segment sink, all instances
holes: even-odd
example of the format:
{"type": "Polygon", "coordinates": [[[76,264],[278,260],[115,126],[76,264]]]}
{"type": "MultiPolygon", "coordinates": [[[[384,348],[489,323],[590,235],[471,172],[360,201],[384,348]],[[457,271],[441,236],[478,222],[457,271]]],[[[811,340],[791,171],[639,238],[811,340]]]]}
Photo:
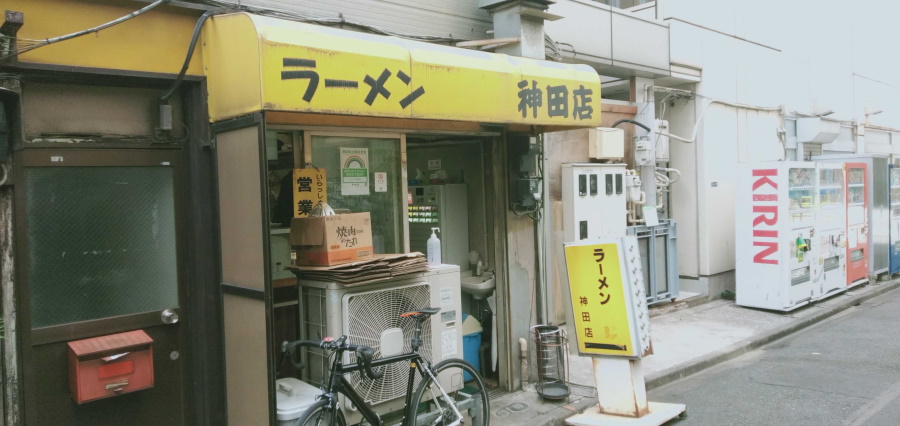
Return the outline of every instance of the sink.
{"type": "Polygon", "coordinates": [[[462,292],[470,294],[475,299],[483,299],[489,297],[495,289],[495,279],[492,275],[474,276],[461,276],[461,288],[462,292]]]}

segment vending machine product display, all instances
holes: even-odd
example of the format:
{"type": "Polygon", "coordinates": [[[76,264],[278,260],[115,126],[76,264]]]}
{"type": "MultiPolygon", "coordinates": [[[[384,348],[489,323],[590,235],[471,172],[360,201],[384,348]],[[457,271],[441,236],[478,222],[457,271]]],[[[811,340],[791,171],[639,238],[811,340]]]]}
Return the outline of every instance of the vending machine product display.
{"type": "Polygon", "coordinates": [[[845,181],[843,164],[837,163],[820,163],[817,168],[818,172],[818,209],[816,213],[817,247],[821,271],[819,282],[820,292],[823,296],[846,289],[846,222],[845,181]]]}
{"type": "Polygon", "coordinates": [[[889,169],[890,191],[889,195],[890,197],[890,274],[900,273],[900,168],[890,165],[889,169]]]}
{"type": "Polygon", "coordinates": [[[847,285],[852,286],[868,282],[868,257],[869,253],[868,238],[868,216],[866,211],[868,207],[867,174],[867,163],[845,163],[847,180],[847,285]]]}

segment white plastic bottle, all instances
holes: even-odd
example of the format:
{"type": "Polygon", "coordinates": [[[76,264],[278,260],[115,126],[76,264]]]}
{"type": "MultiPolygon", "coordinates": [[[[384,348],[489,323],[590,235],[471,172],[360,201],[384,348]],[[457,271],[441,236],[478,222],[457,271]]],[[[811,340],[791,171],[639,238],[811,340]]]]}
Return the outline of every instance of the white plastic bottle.
{"type": "Polygon", "coordinates": [[[441,260],[441,244],[439,239],[434,232],[440,232],[439,228],[435,227],[432,227],[432,234],[427,241],[427,260],[429,265],[440,265],[442,261],[441,260]]]}

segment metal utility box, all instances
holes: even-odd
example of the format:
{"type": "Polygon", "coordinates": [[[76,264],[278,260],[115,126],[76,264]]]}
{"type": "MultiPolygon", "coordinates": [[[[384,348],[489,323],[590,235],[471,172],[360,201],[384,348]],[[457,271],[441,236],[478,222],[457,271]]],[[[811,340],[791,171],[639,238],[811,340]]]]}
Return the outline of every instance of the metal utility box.
{"type": "MultiPolygon", "coordinates": [[[[852,275],[855,283],[864,283],[880,274],[890,272],[890,214],[888,156],[884,154],[848,154],[834,155],[830,154],[811,158],[815,161],[828,162],[847,162],[847,181],[855,179],[850,163],[857,163],[864,166],[864,180],[861,187],[860,182],[848,183],[848,228],[857,228],[858,241],[865,237],[867,250],[850,252],[848,260],[848,282],[852,275]],[[855,263],[858,267],[860,254],[864,257],[867,263],[867,275],[864,279],[853,274],[855,263]],[[861,212],[865,218],[866,224],[862,225],[859,216],[861,212]],[[861,194],[863,205],[858,204],[861,194]]],[[[848,229],[848,245],[853,245],[853,229],[848,229]]],[[[852,166],[857,169],[862,166],[852,166]]]]}
{"type": "Polygon", "coordinates": [[[610,237],[620,237],[626,235],[626,217],[625,178],[626,164],[564,163],[562,167],[563,226],[565,242],[572,242],[588,239],[610,237]]]}
{"type": "Polygon", "coordinates": [[[431,227],[440,228],[440,232],[436,234],[441,242],[442,263],[457,265],[463,270],[469,269],[468,255],[469,248],[467,184],[445,184],[443,185],[413,186],[408,187],[408,210],[410,250],[427,254],[427,242],[432,232],[431,227]]]}
{"type": "Polygon", "coordinates": [[[900,273],[900,168],[891,165],[889,166],[890,182],[890,262],[890,274],[900,273]]]}
{"type": "Polygon", "coordinates": [[[620,160],[625,157],[624,130],[617,128],[597,128],[588,130],[588,150],[589,158],[600,160],[620,160]]]}
{"type": "Polygon", "coordinates": [[[293,264],[291,257],[291,245],[289,239],[289,228],[280,228],[278,229],[272,229],[270,233],[270,262],[272,279],[287,279],[294,278],[294,274],[289,270],[285,268],[293,264]]]}
{"type": "Polygon", "coordinates": [[[154,378],[152,340],[142,329],[133,331],[68,342],[69,379],[71,396],[78,404],[129,393],[154,387],[154,378]]]}
{"type": "Polygon", "coordinates": [[[785,311],[791,310],[817,299],[821,294],[816,280],[819,276],[818,247],[816,227],[817,167],[813,162],[763,162],[740,164],[735,198],[736,244],[736,304],[743,306],[785,311]]]}

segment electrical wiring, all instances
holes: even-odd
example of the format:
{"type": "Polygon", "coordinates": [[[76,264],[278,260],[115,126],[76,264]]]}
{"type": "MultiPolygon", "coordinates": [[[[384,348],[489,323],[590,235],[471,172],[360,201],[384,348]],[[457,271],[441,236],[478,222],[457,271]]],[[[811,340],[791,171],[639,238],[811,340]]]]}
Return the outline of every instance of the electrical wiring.
{"type": "Polygon", "coordinates": [[[673,183],[677,182],[681,178],[681,173],[679,170],[672,168],[668,168],[658,167],[655,172],[658,184],[663,187],[667,187],[673,183]],[[666,173],[673,173],[676,175],[674,179],[669,177],[666,173]],[[659,183],[663,180],[664,184],[659,183]]]}
{"type": "MultiPolygon", "coordinates": [[[[14,38],[16,48],[14,52],[0,58],[0,60],[6,59],[47,45],[64,41],[85,35],[98,32],[104,29],[114,26],[143,14],[169,1],[170,0],[158,0],[143,8],[109,22],[90,28],[61,36],[41,40],[14,38]]],[[[10,37],[3,36],[7,39],[10,37]]]]}
{"type": "Polygon", "coordinates": [[[651,132],[651,129],[645,125],[635,120],[627,119],[622,119],[617,121],[610,127],[616,127],[620,124],[623,123],[630,123],[642,128],[643,129],[647,131],[648,133],[651,132]]]}
{"type": "Polygon", "coordinates": [[[2,171],[2,178],[0,178],[0,187],[2,187],[7,182],[9,173],[8,174],[8,169],[5,163],[0,163],[0,171],[2,171]]]}
{"type": "Polygon", "coordinates": [[[561,61],[562,57],[561,52],[559,48],[557,43],[546,33],[544,33],[545,50],[549,50],[549,53],[545,53],[545,57],[557,61],[561,61]]]}
{"type": "Polygon", "coordinates": [[[211,16],[221,11],[208,11],[203,13],[196,23],[185,59],[182,67],[177,77],[170,88],[160,97],[160,104],[164,104],[168,103],[169,98],[174,94],[184,77],[190,64],[193,53],[197,44],[202,27],[206,20],[211,16]]]}
{"type": "Polygon", "coordinates": [[[645,91],[664,91],[687,97],[699,97],[709,99],[695,122],[692,134],[690,138],[685,138],[665,132],[656,133],[661,136],[666,136],[679,141],[687,143],[693,143],[696,139],[700,125],[706,113],[711,105],[716,104],[720,104],[739,109],[744,109],[768,112],[779,112],[782,117],[785,113],[784,106],[771,107],[757,106],[727,101],[719,99],[710,98],[706,96],[685,90],[649,85],[645,85],[645,91]]]}

